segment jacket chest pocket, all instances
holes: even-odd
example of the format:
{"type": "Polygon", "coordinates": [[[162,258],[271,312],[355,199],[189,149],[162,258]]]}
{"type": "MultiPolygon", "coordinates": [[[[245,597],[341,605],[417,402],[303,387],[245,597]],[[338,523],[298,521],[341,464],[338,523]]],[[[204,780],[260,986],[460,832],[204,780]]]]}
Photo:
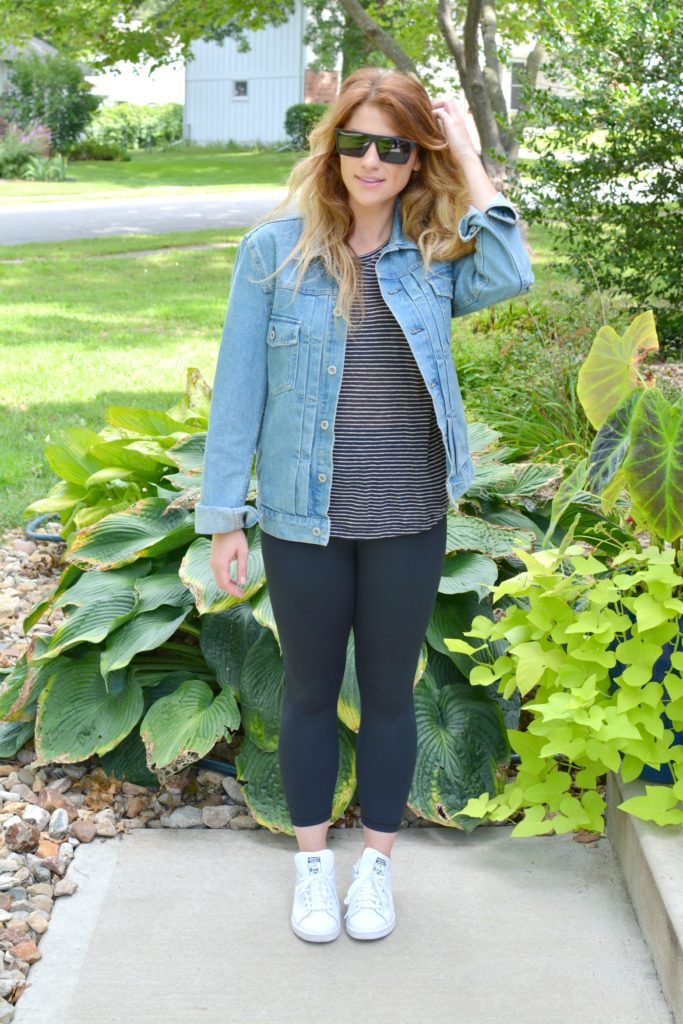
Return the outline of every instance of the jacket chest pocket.
{"type": "Polygon", "coordinates": [[[267,364],[269,391],[274,395],[293,389],[295,385],[299,348],[301,321],[274,314],[270,319],[267,332],[267,364]]]}

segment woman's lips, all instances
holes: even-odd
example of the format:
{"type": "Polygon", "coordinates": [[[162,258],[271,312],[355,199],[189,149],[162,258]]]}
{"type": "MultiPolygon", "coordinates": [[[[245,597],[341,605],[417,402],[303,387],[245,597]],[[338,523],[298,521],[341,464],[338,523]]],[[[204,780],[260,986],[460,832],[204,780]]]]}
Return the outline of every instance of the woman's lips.
{"type": "Polygon", "coordinates": [[[382,184],[384,179],[369,180],[365,179],[360,176],[356,176],[357,180],[367,187],[376,187],[382,184]]]}

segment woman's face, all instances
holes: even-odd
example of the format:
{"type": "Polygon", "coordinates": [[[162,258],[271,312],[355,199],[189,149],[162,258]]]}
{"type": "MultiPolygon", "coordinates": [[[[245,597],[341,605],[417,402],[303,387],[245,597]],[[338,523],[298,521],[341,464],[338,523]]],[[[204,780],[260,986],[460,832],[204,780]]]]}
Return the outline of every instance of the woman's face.
{"type": "MultiPolygon", "coordinates": [[[[419,168],[420,164],[416,147],[405,165],[380,161],[374,140],[363,157],[339,156],[341,177],[348,191],[350,203],[368,207],[385,203],[399,193],[407,183],[414,168],[419,168]],[[367,184],[361,179],[376,180],[377,184],[367,184]]],[[[367,102],[359,105],[341,127],[385,135],[401,135],[382,109],[371,103],[367,102]]]]}

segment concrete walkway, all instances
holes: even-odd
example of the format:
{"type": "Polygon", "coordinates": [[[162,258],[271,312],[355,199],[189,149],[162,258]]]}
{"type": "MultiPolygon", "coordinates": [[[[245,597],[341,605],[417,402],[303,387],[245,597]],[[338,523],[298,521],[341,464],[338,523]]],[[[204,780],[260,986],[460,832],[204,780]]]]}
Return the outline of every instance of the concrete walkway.
{"type": "MultiPolygon", "coordinates": [[[[252,1024],[334,1024],[352,1021],[389,1024],[671,1024],[672,1018],[630,901],[609,836],[585,845],[567,835],[511,839],[511,825],[482,826],[469,834],[439,826],[401,830],[392,853],[397,926],[387,938],[365,942],[353,940],[344,932],[332,943],[311,944],[296,937],[288,925],[294,881],[294,838],[260,829],[255,831],[141,830],[80,846],[67,873],[80,885],[74,896],[59,898],[40,948],[44,958],[29,969],[29,986],[17,1002],[14,1024],[252,1024]]],[[[350,883],[352,864],[362,847],[362,830],[329,830],[329,845],[335,852],[340,901],[350,883]]]]}

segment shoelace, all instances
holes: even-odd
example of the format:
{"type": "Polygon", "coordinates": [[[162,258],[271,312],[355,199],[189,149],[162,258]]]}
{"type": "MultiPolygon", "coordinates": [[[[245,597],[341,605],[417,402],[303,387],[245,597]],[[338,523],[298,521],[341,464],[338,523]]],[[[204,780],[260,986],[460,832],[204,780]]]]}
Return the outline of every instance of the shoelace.
{"type": "Polygon", "coordinates": [[[334,914],[335,907],[334,892],[331,878],[323,873],[305,876],[301,881],[297,883],[296,890],[303,896],[304,904],[306,911],[315,910],[325,910],[334,914]]]}
{"type": "Polygon", "coordinates": [[[382,905],[382,900],[385,893],[383,882],[379,881],[378,877],[373,871],[366,875],[356,877],[350,887],[343,902],[349,906],[347,914],[353,913],[357,910],[366,907],[372,909],[384,917],[385,916],[382,905]]]}

